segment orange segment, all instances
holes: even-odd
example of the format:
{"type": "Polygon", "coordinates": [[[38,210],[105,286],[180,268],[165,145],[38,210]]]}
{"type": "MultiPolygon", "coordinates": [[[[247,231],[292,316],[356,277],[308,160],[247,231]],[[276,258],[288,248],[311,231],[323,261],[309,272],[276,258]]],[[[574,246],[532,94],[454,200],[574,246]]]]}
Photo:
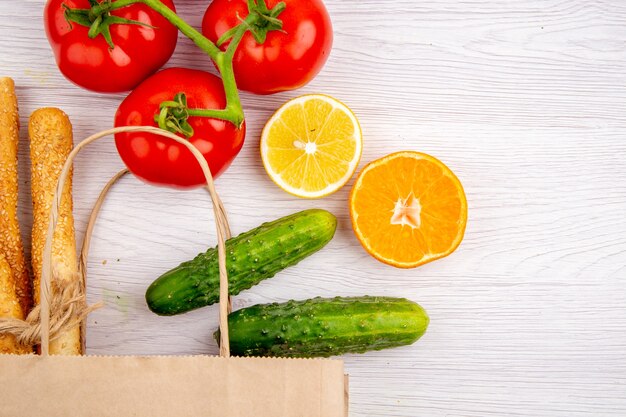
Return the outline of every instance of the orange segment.
{"type": "Polygon", "coordinates": [[[459,180],[450,169],[434,157],[418,152],[406,151],[392,154],[368,164],[359,175],[350,196],[350,211],[354,232],[366,251],[380,261],[400,268],[411,268],[447,256],[457,248],[463,237],[467,221],[467,203],[463,188],[459,180]]]}

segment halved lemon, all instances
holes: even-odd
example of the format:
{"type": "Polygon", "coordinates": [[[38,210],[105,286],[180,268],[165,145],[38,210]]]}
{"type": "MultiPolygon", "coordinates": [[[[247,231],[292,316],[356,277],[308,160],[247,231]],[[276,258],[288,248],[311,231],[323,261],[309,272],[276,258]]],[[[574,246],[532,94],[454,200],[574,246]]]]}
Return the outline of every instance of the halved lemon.
{"type": "Polygon", "coordinates": [[[449,168],[437,159],[426,154],[410,151],[406,151],[388,155],[367,165],[358,176],[350,196],[350,211],[353,229],[357,237],[366,251],[380,261],[401,268],[412,268],[449,255],[457,248],[463,238],[467,220],[467,201],[461,182],[449,168]]]}
{"type": "Polygon", "coordinates": [[[343,186],[352,177],[360,160],[362,149],[362,133],[358,120],[350,109],[339,101],[329,96],[316,94],[301,96],[287,102],[269,119],[263,130],[260,143],[260,148],[263,164],[269,176],[280,188],[293,195],[304,198],[319,198],[335,192],[343,186]]]}

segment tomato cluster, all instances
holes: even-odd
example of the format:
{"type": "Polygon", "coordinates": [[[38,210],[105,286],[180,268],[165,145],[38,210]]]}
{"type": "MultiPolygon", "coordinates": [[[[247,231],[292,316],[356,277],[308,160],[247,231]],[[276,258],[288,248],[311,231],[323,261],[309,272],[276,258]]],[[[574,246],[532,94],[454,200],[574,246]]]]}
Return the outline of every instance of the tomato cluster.
{"type": "MultiPolygon", "coordinates": [[[[198,114],[180,115],[188,109],[220,110],[229,104],[222,80],[208,72],[178,68],[171,68],[157,72],[171,57],[175,49],[180,19],[176,16],[173,0],[152,0],[139,3],[129,0],[101,0],[47,0],[44,15],[46,32],[60,71],[71,81],[81,87],[98,92],[120,92],[134,89],[120,105],[115,117],[115,126],[156,125],[164,103],[183,96],[185,106],[175,123],[184,127],[173,131],[185,137],[199,149],[209,164],[212,173],[215,177],[225,170],[242,148],[246,125],[198,114]],[[115,6],[116,1],[120,2],[119,8],[113,7],[97,16],[93,13],[94,8],[115,6]]],[[[202,24],[203,36],[226,52],[231,39],[218,43],[221,37],[241,24],[257,3],[265,11],[280,7],[280,15],[267,18],[269,24],[278,26],[281,30],[268,30],[263,19],[242,36],[232,57],[232,68],[238,88],[258,94],[270,94],[302,87],[316,76],[328,58],[333,40],[330,18],[321,0],[213,0],[206,10],[202,24]],[[261,41],[258,32],[263,32],[261,41]]],[[[181,145],[168,142],[156,135],[137,133],[116,134],[116,145],[122,160],[135,175],[147,182],[178,187],[192,187],[204,184],[204,178],[191,153],[181,145]]]]}

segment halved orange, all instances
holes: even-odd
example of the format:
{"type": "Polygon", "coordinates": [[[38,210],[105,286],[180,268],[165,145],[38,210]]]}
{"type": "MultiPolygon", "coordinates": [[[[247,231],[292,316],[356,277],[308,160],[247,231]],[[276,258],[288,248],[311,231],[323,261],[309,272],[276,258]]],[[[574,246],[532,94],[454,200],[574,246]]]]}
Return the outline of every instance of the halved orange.
{"type": "Polygon", "coordinates": [[[449,255],[458,247],[463,237],[467,221],[467,202],[463,188],[459,180],[449,168],[436,158],[419,152],[405,151],[391,154],[368,164],[359,175],[350,195],[350,211],[353,229],[357,237],[367,252],[380,261],[401,268],[412,268],[449,255]]]}

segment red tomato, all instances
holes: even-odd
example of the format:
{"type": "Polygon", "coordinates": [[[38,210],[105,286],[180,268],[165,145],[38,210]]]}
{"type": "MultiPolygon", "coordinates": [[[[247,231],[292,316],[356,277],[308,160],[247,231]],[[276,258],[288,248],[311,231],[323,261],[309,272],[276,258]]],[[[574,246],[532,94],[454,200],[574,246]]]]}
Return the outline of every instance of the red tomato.
{"type": "MultiPolygon", "coordinates": [[[[127,91],[133,88],[167,62],[175,49],[178,33],[177,29],[159,14],[147,6],[136,4],[110,12],[113,15],[147,24],[154,27],[126,24],[115,24],[110,26],[111,38],[115,48],[111,49],[102,34],[91,40],[88,36],[89,28],[77,23],[69,24],[64,15],[65,5],[71,8],[86,9],[90,8],[90,0],[48,0],[45,8],[44,19],[47,36],[54,53],[58,67],[65,77],[81,87],[98,92],[116,92],[127,91]]],[[[172,0],[160,0],[171,9],[175,10],[172,0]]]]}
{"type": "MultiPolygon", "coordinates": [[[[221,79],[207,72],[182,68],[170,68],[158,72],[147,79],[128,95],[120,105],[115,116],[115,126],[151,125],[156,126],[154,116],[158,114],[160,103],[172,100],[176,94],[181,92],[186,93],[188,108],[215,109],[223,109],[226,103],[221,79]]],[[[192,153],[182,145],[164,137],[147,133],[124,133],[115,135],[116,145],[121,158],[132,173],[149,183],[179,187],[192,187],[206,184],[201,168],[192,153]]],[[[238,129],[230,122],[210,118],[193,116],[187,119],[194,131],[193,137],[186,139],[201,152],[207,161],[214,177],[216,177],[227,168],[243,146],[245,134],[245,124],[238,129]]]]}
{"type": "MultiPolygon", "coordinates": [[[[278,17],[283,23],[284,32],[272,31],[268,33],[265,43],[258,45],[251,33],[246,33],[235,54],[233,64],[238,88],[258,94],[268,94],[300,88],[313,79],[319,72],[325,63],[331,51],[333,36],[331,21],[322,0],[283,0],[286,4],[286,8],[278,17]]],[[[247,0],[213,0],[205,12],[202,24],[202,33],[215,43],[224,32],[240,23],[248,15],[247,0]]],[[[281,0],[266,0],[267,7],[272,8],[281,0]]]]}

